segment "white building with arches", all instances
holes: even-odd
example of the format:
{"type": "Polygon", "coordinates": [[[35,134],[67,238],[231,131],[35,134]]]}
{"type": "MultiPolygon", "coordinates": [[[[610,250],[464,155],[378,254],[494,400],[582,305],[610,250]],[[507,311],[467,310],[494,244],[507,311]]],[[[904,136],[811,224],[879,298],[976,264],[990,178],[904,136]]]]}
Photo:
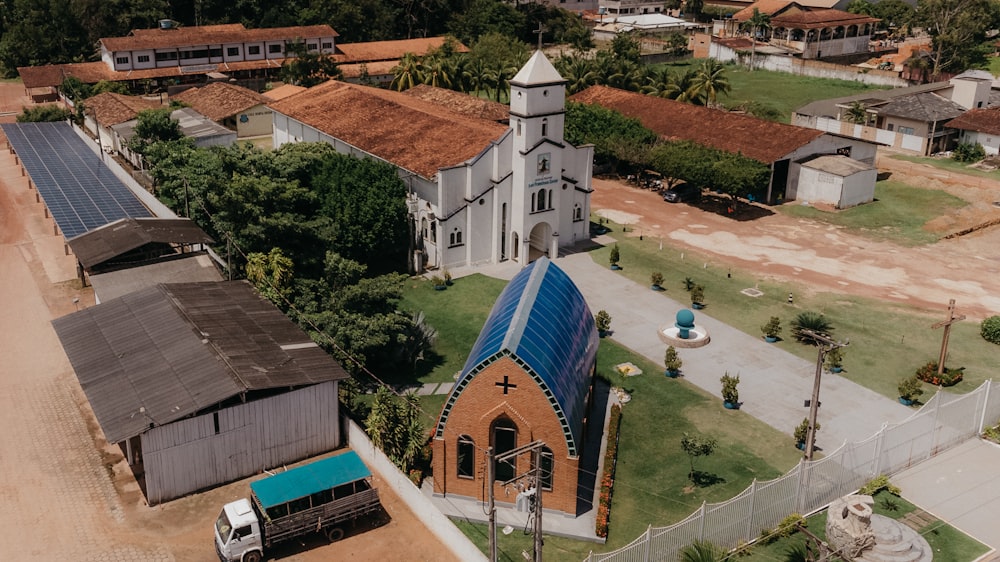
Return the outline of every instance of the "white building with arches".
{"type": "Polygon", "coordinates": [[[274,114],[274,147],[290,142],[325,141],[344,154],[381,159],[396,166],[410,191],[410,212],[415,237],[413,247],[418,268],[451,268],[512,261],[525,265],[542,256],[557,257],[560,248],[588,238],[593,154],[593,146],[574,147],[564,140],[565,82],[545,56],[537,51],[512,79],[508,125],[482,118],[477,102],[444,105],[399,92],[331,81],[270,104],[274,114]]]}

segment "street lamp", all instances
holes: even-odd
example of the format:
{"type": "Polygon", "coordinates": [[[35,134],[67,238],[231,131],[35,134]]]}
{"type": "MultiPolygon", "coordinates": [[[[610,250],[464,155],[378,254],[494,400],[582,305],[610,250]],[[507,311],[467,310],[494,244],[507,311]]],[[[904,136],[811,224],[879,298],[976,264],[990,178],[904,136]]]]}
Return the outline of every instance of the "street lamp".
{"type": "Polygon", "coordinates": [[[808,421],[808,428],[804,450],[804,460],[812,461],[817,420],[822,369],[825,356],[832,349],[849,345],[849,339],[843,343],[838,342],[829,337],[807,329],[801,329],[802,333],[818,342],[818,353],[813,388],[810,403],[810,411],[808,421]]]}

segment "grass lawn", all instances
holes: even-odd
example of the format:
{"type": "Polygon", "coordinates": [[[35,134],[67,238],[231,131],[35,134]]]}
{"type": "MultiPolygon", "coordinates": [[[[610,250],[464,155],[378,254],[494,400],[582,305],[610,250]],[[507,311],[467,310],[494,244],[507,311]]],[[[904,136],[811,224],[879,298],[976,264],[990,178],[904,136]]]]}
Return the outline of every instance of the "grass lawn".
{"type": "MultiPolygon", "coordinates": [[[[940,313],[932,315],[903,305],[871,299],[831,293],[815,293],[807,286],[760,277],[713,263],[711,259],[688,250],[681,251],[664,245],[660,251],[658,239],[647,237],[643,240],[622,233],[619,225],[613,225],[611,235],[618,240],[623,268],[620,273],[643,285],[648,285],[652,271],[662,272],[667,295],[684,303],[687,298],[681,282],[687,276],[705,288],[706,312],[715,318],[756,337],[761,336],[760,328],[772,315],[780,318],[785,338],[773,344],[812,362],[816,361],[816,349],[796,342],[788,336],[792,320],[803,311],[822,312],[834,326],[833,336],[841,340],[850,339],[850,345],[845,349],[844,370],[840,375],[893,399],[897,397],[896,385],[900,379],[913,374],[916,369],[939,354],[942,332],[929,327],[945,317],[946,303],[942,303],[940,313]],[[765,294],[752,299],[740,293],[742,289],[756,286],[765,294]],[[786,301],[789,291],[795,295],[795,306],[789,306],[786,301]]],[[[979,336],[979,322],[965,321],[953,325],[949,345],[948,367],[966,367],[965,380],[947,390],[957,393],[968,392],[996,373],[996,347],[979,336]]],[[[597,264],[608,264],[609,246],[590,252],[597,264]]],[[[927,399],[934,390],[930,385],[925,385],[927,399]]]]}
{"type": "Polygon", "coordinates": [[[943,209],[953,209],[965,207],[968,203],[943,191],[917,188],[900,182],[887,180],[876,182],[875,202],[840,211],[828,212],[804,205],[791,203],[775,207],[779,212],[789,216],[814,220],[833,225],[841,226],[870,238],[889,241],[905,246],[913,246],[932,243],[939,239],[939,235],[922,229],[925,223],[940,215],[943,209]]]}
{"type": "MultiPolygon", "coordinates": [[[[722,502],[741,492],[754,479],[776,478],[794,466],[800,457],[791,439],[741,411],[724,410],[719,397],[711,396],[683,380],[664,378],[662,368],[610,340],[602,340],[598,358],[598,373],[631,391],[633,399],[624,408],[609,540],[607,545],[550,537],[546,538],[546,559],[580,561],[591,549],[602,552],[623,546],[641,534],[649,524],[663,526],[679,521],[697,509],[703,501],[722,502]],[[696,462],[696,469],[703,474],[703,486],[692,485],[688,477],[690,465],[679,444],[684,431],[714,436],[720,444],[715,453],[696,462]],[[614,365],[628,361],[637,365],[644,374],[623,380],[614,374],[614,365]]],[[[423,309],[430,323],[439,330],[438,352],[441,356],[438,366],[427,375],[426,380],[449,378],[460,369],[504,282],[478,275],[457,280],[447,291],[435,292],[424,279],[407,283],[403,306],[423,309]],[[460,288],[468,293],[463,296],[451,292],[460,288]]],[[[501,559],[518,560],[522,549],[531,549],[531,538],[519,530],[509,536],[500,535],[499,545],[505,553],[501,559]]],[[[458,526],[485,551],[487,538],[485,526],[463,523],[458,526]]],[[[422,406],[430,415],[439,412],[445,396],[422,397],[422,406]]]]}
{"type": "MultiPolygon", "coordinates": [[[[846,96],[877,88],[853,81],[812,77],[764,70],[755,70],[751,72],[745,67],[732,64],[726,64],[725,76],[730,80],[731,93],[719,97],[719,102],[728,107],[746,101],[756,101],[777,110],[781,114],[780,122],[789,123],[793,110],[808,103],[823,99],[846,96]]],[[[687,68],[700,66],[705,59],[687,59],[663,64],[682,74],[687,68]]]]}
{"type": "MultiPolygon", "coordinates": [[[[966,535],[960,531],[940,521],[936,521],[917,530],[927,541],[933,552],[935,560],[942,560],[958,562],[965,562],[974,560],[989,550],[987,546],[966,535]]],[[[784,559],[784,555],[795,545],[805,544],[806,536],[800,533],[796,533],[789,537],[777,540],[769,544],[755,544],[738,559],[750,562],[771,562],[784,559]]],[[[903,498],[891,495],[884,490],[875,495],[874,513],[898,520],[918,508],[903,498]],[[889,509],[891,503],[895,505],[894,509],[889,509]]],[[[808,530],[825,541],[826,510],[808,518],[808,530]]]]}
{"type": "Polygon", "coordinates": [[[996,180],[1000,180],[1000,171],[988,171],[969,167],[969,163],[965,163],[956,161],[951,158],[939,157],[924,157],[899,154],[895,154],[890,157],[895,159],[918,163],[927,164],[934,167],[953,172],[996,180]]]}

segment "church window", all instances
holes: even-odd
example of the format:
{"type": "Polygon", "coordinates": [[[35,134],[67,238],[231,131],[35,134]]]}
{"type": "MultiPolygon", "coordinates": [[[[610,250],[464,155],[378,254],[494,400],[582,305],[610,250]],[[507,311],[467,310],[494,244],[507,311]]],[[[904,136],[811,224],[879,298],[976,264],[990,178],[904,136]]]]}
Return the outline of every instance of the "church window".
{"type": "Polygon", "coordinates": [[[517,136],[521,136],[522,132],[522,124],[520,120],[518,120],[516,124],[516,132],[517,136]]]}
{"type": "MultiPolygon", "coordinates": [[[[517,428],[509,418],[499,418],[493,425],[492,436],[494,452],[497,456],[502,455],[514,449],[517,443],[517,428]]],[[[494,472],[494,481],[506,482],[513,479],[516,473],[516,459],[512,458],[502,462],[495,461],[494,472]]]]}
{"type": "Polygon", "coordinates": [[[457,473],[459,478],[474,478],[475,456],[475,444],[471,437],[463,435],[459,437],[457,448],[457,473]]]}
{"type": "Polygon", "coordinates": [[[532,192],[531,197],[531,212],[535,212],[537,209],[536,201],[537,199],[537,194],[532,192]]]}
{"type": "Polygon", "coordinates": [[[541,211],[546,209],[546,192],[544,189],[539,191],[537,195],[538,197],[538,210],[541,211]]]}
{"type": "Polygon", "coordinates": [[[424,239],[428,239],[428,222],[426,218],[422,218],[424,219],[421,219],[421,237],[424,239]]]}
{"type": "Polygon", "coordinates": [[[578,222],[583,220],[582,217],[582,207],[578,204],[574,204],[573,218],[574,222],[578,222]]]}
{"type": "Polygon", "coordinates": [[[553,487],[554,457],[552,450],[547,447],[543,447],[541,453],[541,464],[540,468],[541,472],[541,482],[543,490],[551,491],[553,487]]]}
{"type": "Polygon", "coordinates": [[[433,244],[437,242],[437,237],[436,233],[437,229],[436,227],[437,225],[436,221],[431,221],[429,227],[430,240],[433,244]]]}
{"type": "Polygon", "coordinates": [[[463,244],[463,240],[462,231],[457,227],[452,230],[449,236],[449,246],[460,246],[463,244]]]}
{"type": "Polygon", "coordinates": [[[541,133],[542,137],[548,136],[547,135],[547,127],[548,123],[547,122],[547,118],[543,118],[541,128],[541,133]]]}

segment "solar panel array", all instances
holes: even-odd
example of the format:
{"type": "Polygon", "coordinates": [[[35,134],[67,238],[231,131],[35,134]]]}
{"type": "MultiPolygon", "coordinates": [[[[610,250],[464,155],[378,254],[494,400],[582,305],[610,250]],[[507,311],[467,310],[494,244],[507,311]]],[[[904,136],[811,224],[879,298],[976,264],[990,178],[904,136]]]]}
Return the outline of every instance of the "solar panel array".
{"type": "Polygon", "coordinates": [[[62,233],[67,240],[119,219],[127,217],[139,218],[154,216],[139,200],[113,173],[73,130],[68,123],[19,123],[2,125],[3,130],[28,173],[62,233]]]}

